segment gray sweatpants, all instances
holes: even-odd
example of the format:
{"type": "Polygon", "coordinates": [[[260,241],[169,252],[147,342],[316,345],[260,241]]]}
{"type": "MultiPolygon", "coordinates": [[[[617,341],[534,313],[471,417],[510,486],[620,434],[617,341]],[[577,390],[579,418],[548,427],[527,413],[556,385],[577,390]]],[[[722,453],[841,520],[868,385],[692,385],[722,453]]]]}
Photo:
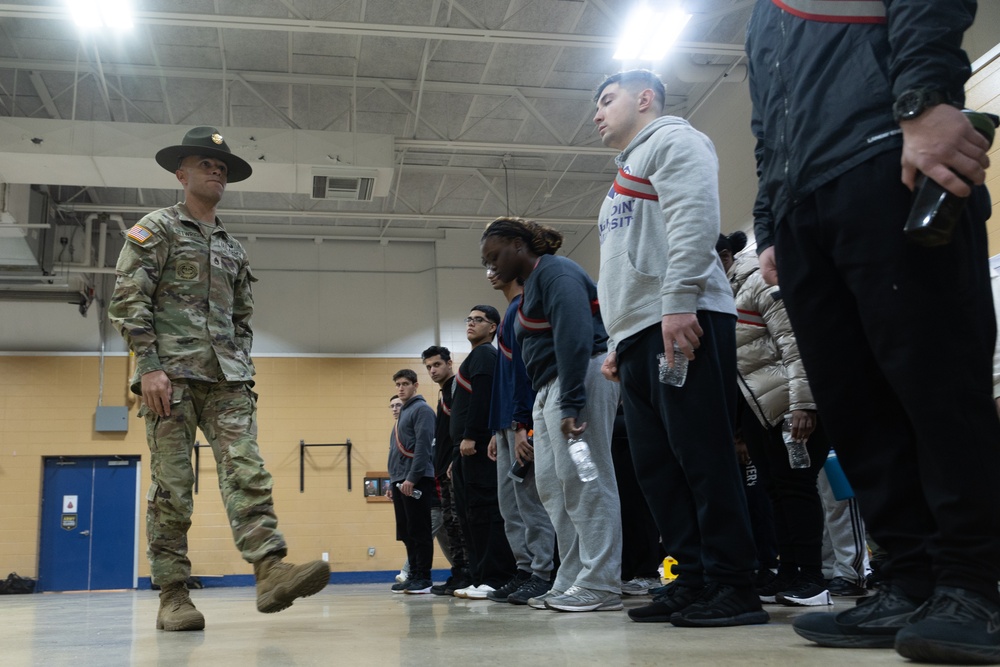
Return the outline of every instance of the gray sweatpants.
{"type": "Polygon", "coordinates": [[[536,485],[541,499],[556,532],[561,563],[552,589],[563,592],[574,585],[593,590],[620,593],[621,537],[620,503],[611,455],[611,439],[614,417],[619,398],[619,385],[605,379],[600,372],[604,354],[590,360],[585,382],[587,402],[577,421],[578,425],[588,423],[583,438],[589,445],[591,456],[599,473],[599,478],[586,483],[580,481],[561,430],[560,385],[557,377],[538,391],[533,411],[536,485]]]}
{"type": "Polygon", "coordinates": [[[512,428],[495,432],[497,453],[498,494],[500,510],[504,520],[505,533],[514,556],[518,570],[529,572],[545,580],[549,580],[553,567],[553,558],[555,546],[555,531],[540,498],[536,484],[535,465],[530,468],[523,481],[517,482],[509,477],[508,473],[515,459],[515,437],[512,428]]]}

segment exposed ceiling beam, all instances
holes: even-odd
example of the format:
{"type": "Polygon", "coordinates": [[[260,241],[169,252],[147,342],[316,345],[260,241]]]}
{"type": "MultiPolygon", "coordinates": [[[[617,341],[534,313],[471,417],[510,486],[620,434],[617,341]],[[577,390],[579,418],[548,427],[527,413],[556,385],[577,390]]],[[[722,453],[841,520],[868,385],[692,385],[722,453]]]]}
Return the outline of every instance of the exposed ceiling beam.
{"type": "MultiPolygon", "coordinates": [[[[567,47],[609,49],[616,45],[616,37],[608,35],[583,35],[513,31],[484,30],[479,28],[458,28],[438,26],[422,26],[306,20],[295,18],[172,13],[168,12],[140,12],[135,13],[133,19],[136,24],[173,26],[185,28],[204,27],[220,29],[249,30],[385,37],[516,44],[524,46],[563,46],[567,47]]],[[[0,4],[0,18],[48,19],[70,22],[68,9],[57,6],[32,6],[0,4]]],[[[697,53],[719,55],[741,56],[745,53],[743,45],[685,41],[676,43],[671,49],[677,53],[697,53]]]]}
{"type": "Polygon", "coordinates": [[[49,114],[51,118],[58,119],[62,119],[55,105],[52,97],[40,74],[36,71],[32,71],[29,76],[31,82],[38,94],[44,108],[49,114]]]}
{"type": "MultiPolygon", "coordinates": [[[[227,69],[223,75],[219,69],[166,67],[151,65],[131,65],[103,63],[103,70],[107,75],[205,80],[220,81],[223,76],[229,80],[241,78],[247,82],[289,85],[296,84],[314,86],[373,88],[388,88],[409,92],[417,92],[419,84],[412,80],[306,74],[227,69]]],[[[520,94],[527,98],[572,100],[592,103],[593,90],[549,88],[435,81],[428,80],[422,84],[425,92],[488,95],[508,97],[520,94]]],[[[79,69],[74,62],[7,58],[0,58],[0,69],[67,72],[74,73],[79,69]]]]}

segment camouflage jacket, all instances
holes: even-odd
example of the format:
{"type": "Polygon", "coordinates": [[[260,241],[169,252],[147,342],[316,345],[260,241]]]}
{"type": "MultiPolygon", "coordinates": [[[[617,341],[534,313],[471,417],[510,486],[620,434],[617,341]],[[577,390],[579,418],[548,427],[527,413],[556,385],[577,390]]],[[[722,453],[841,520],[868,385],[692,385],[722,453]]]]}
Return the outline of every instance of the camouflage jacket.
{"type": "Polygon", "coordinates": [[[208,239],[182,203],[149,213],[129,230],[116,267],[116,285],[108,309],[110,319],[137,357],[136,375],[132,378],[132,391],[140,394],[140,376],[152,371],[163,370],[171,379],[249,381],[255,371],[251,360],[252,332],[250,323],[253,307],[251,283],[256,281],[250,271],[247,255],[240,243],[226,232],[219,220],[208,239]]]}

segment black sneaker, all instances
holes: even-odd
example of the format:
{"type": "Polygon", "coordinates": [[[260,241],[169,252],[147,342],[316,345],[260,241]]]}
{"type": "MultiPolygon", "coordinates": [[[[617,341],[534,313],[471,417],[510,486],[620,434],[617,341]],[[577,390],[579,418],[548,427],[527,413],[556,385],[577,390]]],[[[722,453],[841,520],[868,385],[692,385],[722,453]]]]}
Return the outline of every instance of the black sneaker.
{"type": "Polygon", "coordinates": [[[651,604],[627,610],[628,616],[635,622],[657,622],[661,623],[670,622],[672,615],[684,609],[697,600],[703,588],[688,586],[684,586],[677,583],[666,585],[664,592],[654,597],[651,604]]]}
{"type": "Polygon", "coordinates": [[[786,606],[820,606],[833,604],[830,592],[822,585],[800,575],[790,588],[776,594],[776,602],[786,606]]]}
{"type": "Polygon", "coordinates": [[[537,597],[549,591],[552,585],[550,581],[547,581],[533,574],[528,581],[525,582],[514,592],[507,596],[506,602],[517,605],[526,605],[531,598],[537,597]]]}
{"type": "Polygon", "coordinates": [[[456,578],[453,576],[449,576],[445,583],[432,586],[430,592],[435,595],[446,596],[453,596],[454,591],[472,585],[471,580],[463,578],[456,578]]]}
{"type": "Polygon", "coordinates": [[[886,583],[872,595],[859,599],[856,606],[843,612],[815,613],[802,615],[794,619],[792,625],[795,632],[801,636],[822,646],[848,648],[893,648],[896,635],[907,624],[921,603],[908,597],[897,586],[886,583]]]}
{"type": "Polygon", "coordinates": [[[518,569],[514,576],[506,583],[502,586],[488,593],[486,597],[490,600],[498,602],[506,602],[509,595],[515,592],[526,582],[532,577],[531,573],[519,570],[518,569]]]}
{"type": "Polygon", "coordinates": [[[391,586],[391,592],[395,594],[400,594],[404,593],[409,582],[409,580],[404,581],[396,583],[391,586]]]}
{"type": "Polygon", "coordinates": [[[738,588],[730,585],[714,583],[704,589],[698,599],[682,610],[673,614],[670,619],[671,624],[680,627],[724,627],[767,623],[770,619],[768,613],[762,609],[760,600],[752,587],[738,588]]]}
{"type": "Polygon", "coordinates": [[[766,603],[777,603],[776,595],[780,592],[789,590],[794,586],[795,580],[798,576],[797,572],[783,571],[782,570],[763,585],[756,588],[756,592],[761,602],[766,603]]]}
{"type": "Polygon", "coordinates": [[[417,595],[430,593],[434,583],[429,579],[411,579],[406,582],[406,586],[403,591],[406,594],[417,595]]]}
{"type": "Polygon", "coordinates": [[[974,664],[995,664],[1000,662],[1000,605],[974,592],[954,587],[937,586],[931,598],[910,618],[910,623],[898,632],[895,638],[895,649],[903,657],[919,662],[974,664]]]}
{"type": "Polygon", "coordinates": [[[867,589],[850,581],[844,577],[835,577],[827,583],[827,589],[833,597],[860,597],[868,594],[867,589]]]}

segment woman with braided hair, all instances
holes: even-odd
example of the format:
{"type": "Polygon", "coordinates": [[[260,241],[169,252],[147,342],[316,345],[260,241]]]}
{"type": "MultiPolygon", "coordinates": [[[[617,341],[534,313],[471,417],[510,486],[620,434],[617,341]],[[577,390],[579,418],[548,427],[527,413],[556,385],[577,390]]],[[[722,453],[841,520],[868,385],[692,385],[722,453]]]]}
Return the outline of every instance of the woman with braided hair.
{"type": "Polygon", "coordinates": [[[489,224],[480,242],[483,263],[505,281],[522,280],[524,291],[515,329],[528,375],[537,394],[533,411],[535,472],[539,495],[555,529],[562,563],[550,592],[528,601],[532,607],[566,611],[620,610],[621,529],[619,501],[610,448],[615,408],[618,402],[618,386],[602,377],[600,367],[607,349],[607,336],[598,307],[596,285],[581,267],[569,259],[554,255],[563,243],[559,231],[519,218],[502,217],[489,224]],[[581,481],[569,452],[568,438],[586,438],[598,476],[587,482],[581,481]]]}

